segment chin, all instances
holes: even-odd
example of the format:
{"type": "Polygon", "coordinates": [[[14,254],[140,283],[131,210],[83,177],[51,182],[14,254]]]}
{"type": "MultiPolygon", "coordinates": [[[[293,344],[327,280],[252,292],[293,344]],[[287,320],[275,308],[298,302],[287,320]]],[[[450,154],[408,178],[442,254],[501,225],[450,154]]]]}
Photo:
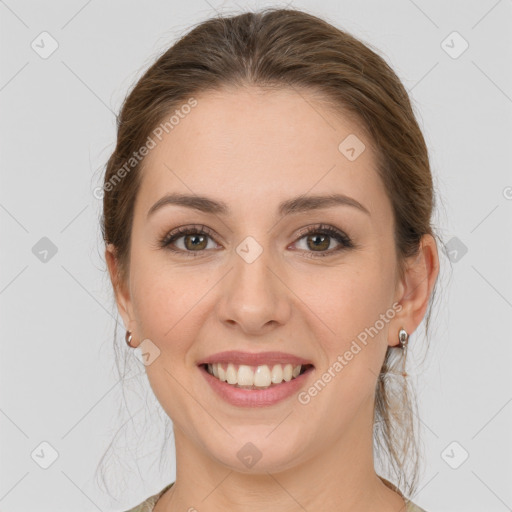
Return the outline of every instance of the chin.
{"type": "Polygon", "coordinates": [[[305,458],[303,441],[300,436],[295,440],[284,428],[281,432],[277,433],[278,428],[274,431],[267,425],[263,425],[259,428],[252,427],[248,428],[229,429],[233,437],[226,436],[223,443],[215,443],[215,446],[210,447],[212,457],[231,470],[248,474],[258,474],[275,473],[284,471],[296,465],[301,459],[305,458]]]}

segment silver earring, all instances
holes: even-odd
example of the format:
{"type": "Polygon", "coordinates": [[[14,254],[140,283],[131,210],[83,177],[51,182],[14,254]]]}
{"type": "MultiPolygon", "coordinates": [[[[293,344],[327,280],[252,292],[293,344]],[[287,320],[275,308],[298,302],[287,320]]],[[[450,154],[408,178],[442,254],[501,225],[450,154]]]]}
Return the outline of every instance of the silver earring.
{"type": "Polygon", "coordinates": [[[125,340],[128,346],[132,347],[130,348],[136,348],[131,345],[132,338],[132,332],[127,330],[125,336],[125,340]]]}
{"type": "Polygon", "coordinates": [[[402,375],[404,378],[408,376],[405,370],[408,344],[408,340],[409,336],[406,330],[402,328],[401,327],[398,334],[400,345],[403,351],[402,360],[402,375]]]}

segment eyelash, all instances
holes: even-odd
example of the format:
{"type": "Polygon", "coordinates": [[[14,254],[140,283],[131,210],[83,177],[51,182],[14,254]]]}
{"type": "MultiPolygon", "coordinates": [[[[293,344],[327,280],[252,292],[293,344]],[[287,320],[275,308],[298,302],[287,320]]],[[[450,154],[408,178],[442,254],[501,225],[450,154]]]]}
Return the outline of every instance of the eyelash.
{"type": "MultiPolygon", "coordinates": [[[[329,256],[341,250],[356,247],[351,239],[344,233],[328,225],[321,224],[319,225],[306,228],[300,231],[297,241],[311,234],[318,234],[330,236],[340,243],[339,247],[331,250],[319,252],[311,251],[306,251],[305,257],[313,258],[329,256]]],[[[189,226],[181,227],[169,233],[161,239],[159,244],[161,248],[165,248],[175,253],[182,254],[186,256],[197,257],[207,249],[192,251],[172,248],[171,244],[183,236],[195,234],[200,235],[207,235],[215,241],[212,230],[203,225],[198,226],[189,226]]]]}

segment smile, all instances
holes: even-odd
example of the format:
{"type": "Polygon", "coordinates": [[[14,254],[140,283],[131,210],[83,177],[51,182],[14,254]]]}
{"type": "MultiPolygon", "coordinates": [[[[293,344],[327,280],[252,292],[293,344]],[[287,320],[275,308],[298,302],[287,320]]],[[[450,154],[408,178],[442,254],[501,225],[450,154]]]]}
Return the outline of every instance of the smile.
{"type": "Polygon", "coordinates": [[[214,363],[202,365],[208,373],[219,380],[237,388],[248,389],[264,389],[281,384],[283,382],[289,382],[305,372],[311,365],[292,365],[291,363],[283,364],[266,364],[255,366],[231,363],[214,363]]]}

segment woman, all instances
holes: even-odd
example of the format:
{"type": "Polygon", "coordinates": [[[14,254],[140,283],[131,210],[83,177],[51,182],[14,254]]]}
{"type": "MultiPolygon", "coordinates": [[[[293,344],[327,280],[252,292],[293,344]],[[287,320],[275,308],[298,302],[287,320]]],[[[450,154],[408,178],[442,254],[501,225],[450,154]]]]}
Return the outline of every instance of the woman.
{"type": "Polygon", "coordinates": [[[411,500],[416,485],[418,457],[405,366],[409,336],[417,329],[431,305],[440,264],[431,220],[434,198],[427,148],[403,86],[384,60],[357,39],[312,15],[292,9],[268,9],[262,12],[212,19],[200,24],[162,55],[140,79],[127,98],[119,116],[117,145],[105,173],[103,230],[106,260],[129,347],[139,348],[153,392],[173,423],[176,452],[176,481],[132,510],[176,511],[329,510],[357,512],[422,511],[411,500]],[[398,482],[396,486],[375,471],[374,449],[387,461],[398,482]]]}

